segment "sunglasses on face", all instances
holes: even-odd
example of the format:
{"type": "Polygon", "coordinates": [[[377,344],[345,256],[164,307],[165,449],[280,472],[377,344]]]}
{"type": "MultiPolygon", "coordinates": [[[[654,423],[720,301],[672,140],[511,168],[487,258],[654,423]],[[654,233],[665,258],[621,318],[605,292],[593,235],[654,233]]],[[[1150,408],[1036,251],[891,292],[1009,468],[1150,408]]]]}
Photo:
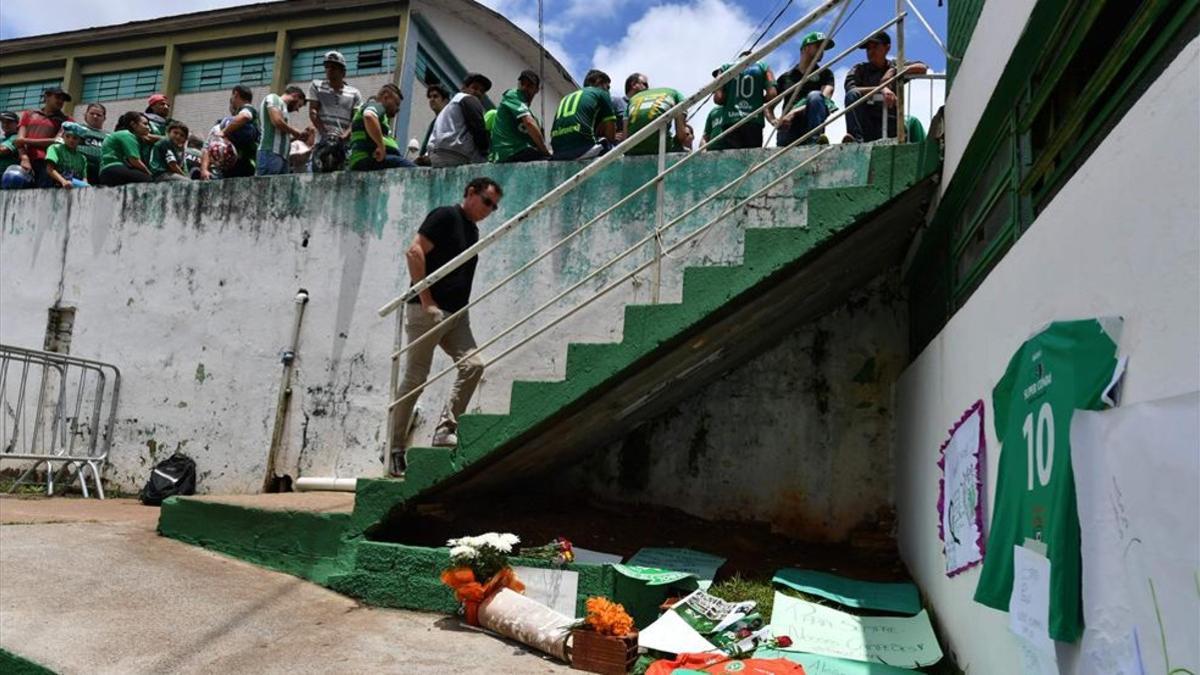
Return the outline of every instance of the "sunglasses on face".
{"type": "Polygon", "coordinates": [[[498,203],[489,197],[484,195],[480,195],[480,198],[482,201],[489,209],[494,210],[498,207],[498,203]]]}

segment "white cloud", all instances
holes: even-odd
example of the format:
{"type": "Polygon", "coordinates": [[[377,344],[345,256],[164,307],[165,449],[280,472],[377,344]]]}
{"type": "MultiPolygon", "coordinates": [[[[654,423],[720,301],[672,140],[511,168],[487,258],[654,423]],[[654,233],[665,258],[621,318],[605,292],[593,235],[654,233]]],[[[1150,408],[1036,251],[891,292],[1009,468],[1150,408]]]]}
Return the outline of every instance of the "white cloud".
{"type": "Polygon", "coordinates": [[[173,0],[167,3],[160,0],[121,0],[117,2],[97,2],[93,0],[61,0],[53,5],[52,11],[47,11],[45,2],[41,0],[4,0],[0,5],[0,38],[6,39],[89,28],[247,4],[246,0],[173,0]]]}
{"type": "Polygon", "coordinates": [[[620,88],[628,75],[634,72],[646,73],[651,87],[668,86],[690,95],[710,80],[713,69],[735,57],[754,25],[738,7],[721,0],[696,0],[691,2],[662,5],[650,8],[641,18],[629,24],[626,33],[616,44],[598,46],[593,55],[593,64],[613,77],[615,87],[620,88]]]}
{"type": "MultiPolygon", "coordinates": [[[[572,74],[576,73],[576,63],[572,55],[561,42],[574,28],[574,21],[562,13],[551,15],[547,11],[543,17],[543,46],[551,54],[572,74]]],[[[503,15],[536,41],[538,37],[537,0],[478,0],[484,5],[503,15]]]]}
{"type": "MultiPolygon", "coordinates": [[[[755,25],[737,5],[719,0],[695,0],[691,2],[667,4],[650,8],[641,18],[630,23],[624,36],[615,44],[598,46],[593,55],[593,66],[611,75],[614,84],[613,95],[622,95],[625,77],[635,72],[645,73],[651,87],[672,87],[688,97],[710,81],[713,69],[734,59],[745,44],[755,25]]],[[[691,123],[699,137],[709,110],[713,104],[709,101],[693,111],[691,123]]]]}

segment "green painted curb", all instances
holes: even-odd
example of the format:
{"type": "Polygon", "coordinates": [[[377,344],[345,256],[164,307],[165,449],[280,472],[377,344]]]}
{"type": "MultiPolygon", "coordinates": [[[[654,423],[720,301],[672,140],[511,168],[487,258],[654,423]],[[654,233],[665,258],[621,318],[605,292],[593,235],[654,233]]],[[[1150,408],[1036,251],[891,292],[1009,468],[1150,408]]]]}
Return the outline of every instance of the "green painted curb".
{"type": "Polygon", "coordinates": [[[4,649],[0,647],[0,673],[7,675],[55,675],[54,671],[51,670],[4,649]]]}

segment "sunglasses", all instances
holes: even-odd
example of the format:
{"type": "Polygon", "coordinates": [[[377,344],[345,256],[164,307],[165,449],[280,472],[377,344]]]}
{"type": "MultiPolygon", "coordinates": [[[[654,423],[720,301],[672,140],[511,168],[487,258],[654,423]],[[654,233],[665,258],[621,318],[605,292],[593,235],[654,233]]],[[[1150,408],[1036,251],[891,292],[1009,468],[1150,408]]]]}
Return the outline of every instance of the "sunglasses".
{"type": "Polygon", "coordinates": [[[480,195],[482,201],[489,209],[494,210],[498,207],[498,203],[489,197],[488,196],[480,195]]]}

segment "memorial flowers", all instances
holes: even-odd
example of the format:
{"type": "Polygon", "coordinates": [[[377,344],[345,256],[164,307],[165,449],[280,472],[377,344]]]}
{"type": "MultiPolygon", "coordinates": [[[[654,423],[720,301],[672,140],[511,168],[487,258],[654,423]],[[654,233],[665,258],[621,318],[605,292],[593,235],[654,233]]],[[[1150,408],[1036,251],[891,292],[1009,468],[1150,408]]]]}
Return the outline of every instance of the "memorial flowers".
{"type": "Polygon", "coordinates": [[[601,635],[617,637],[622,637],[632,633],[634,626],[633,620],[621,604],[615,603],[606,598],[597,596],[589,598],[586,602],[586,613],[585,624],[595,632],[601,635]]]}
{"type": "Polygon", "coordinates": [[[455,591],[456,598],[461,602],[467,622],[472,625],[478,625],[478,612],[480,604],[503,588],[509,588],[517,592],[524,592],[524,586],[516,577],[508,563],[508,557],[520,540],[515,534],[490,532],[481,535],[464,537],[448,540],[451,566],[441,573],[440,580],[455,591]]]}
{"type": "Polygon", "coordinates": [[[561,565],[573,562],[575,558],[571,542],[565,538],[560,536],[550,543],[541,546],[531,547],[523,547],[520,551],[520,556],[550,561],[557,565],[561,565]]]}

